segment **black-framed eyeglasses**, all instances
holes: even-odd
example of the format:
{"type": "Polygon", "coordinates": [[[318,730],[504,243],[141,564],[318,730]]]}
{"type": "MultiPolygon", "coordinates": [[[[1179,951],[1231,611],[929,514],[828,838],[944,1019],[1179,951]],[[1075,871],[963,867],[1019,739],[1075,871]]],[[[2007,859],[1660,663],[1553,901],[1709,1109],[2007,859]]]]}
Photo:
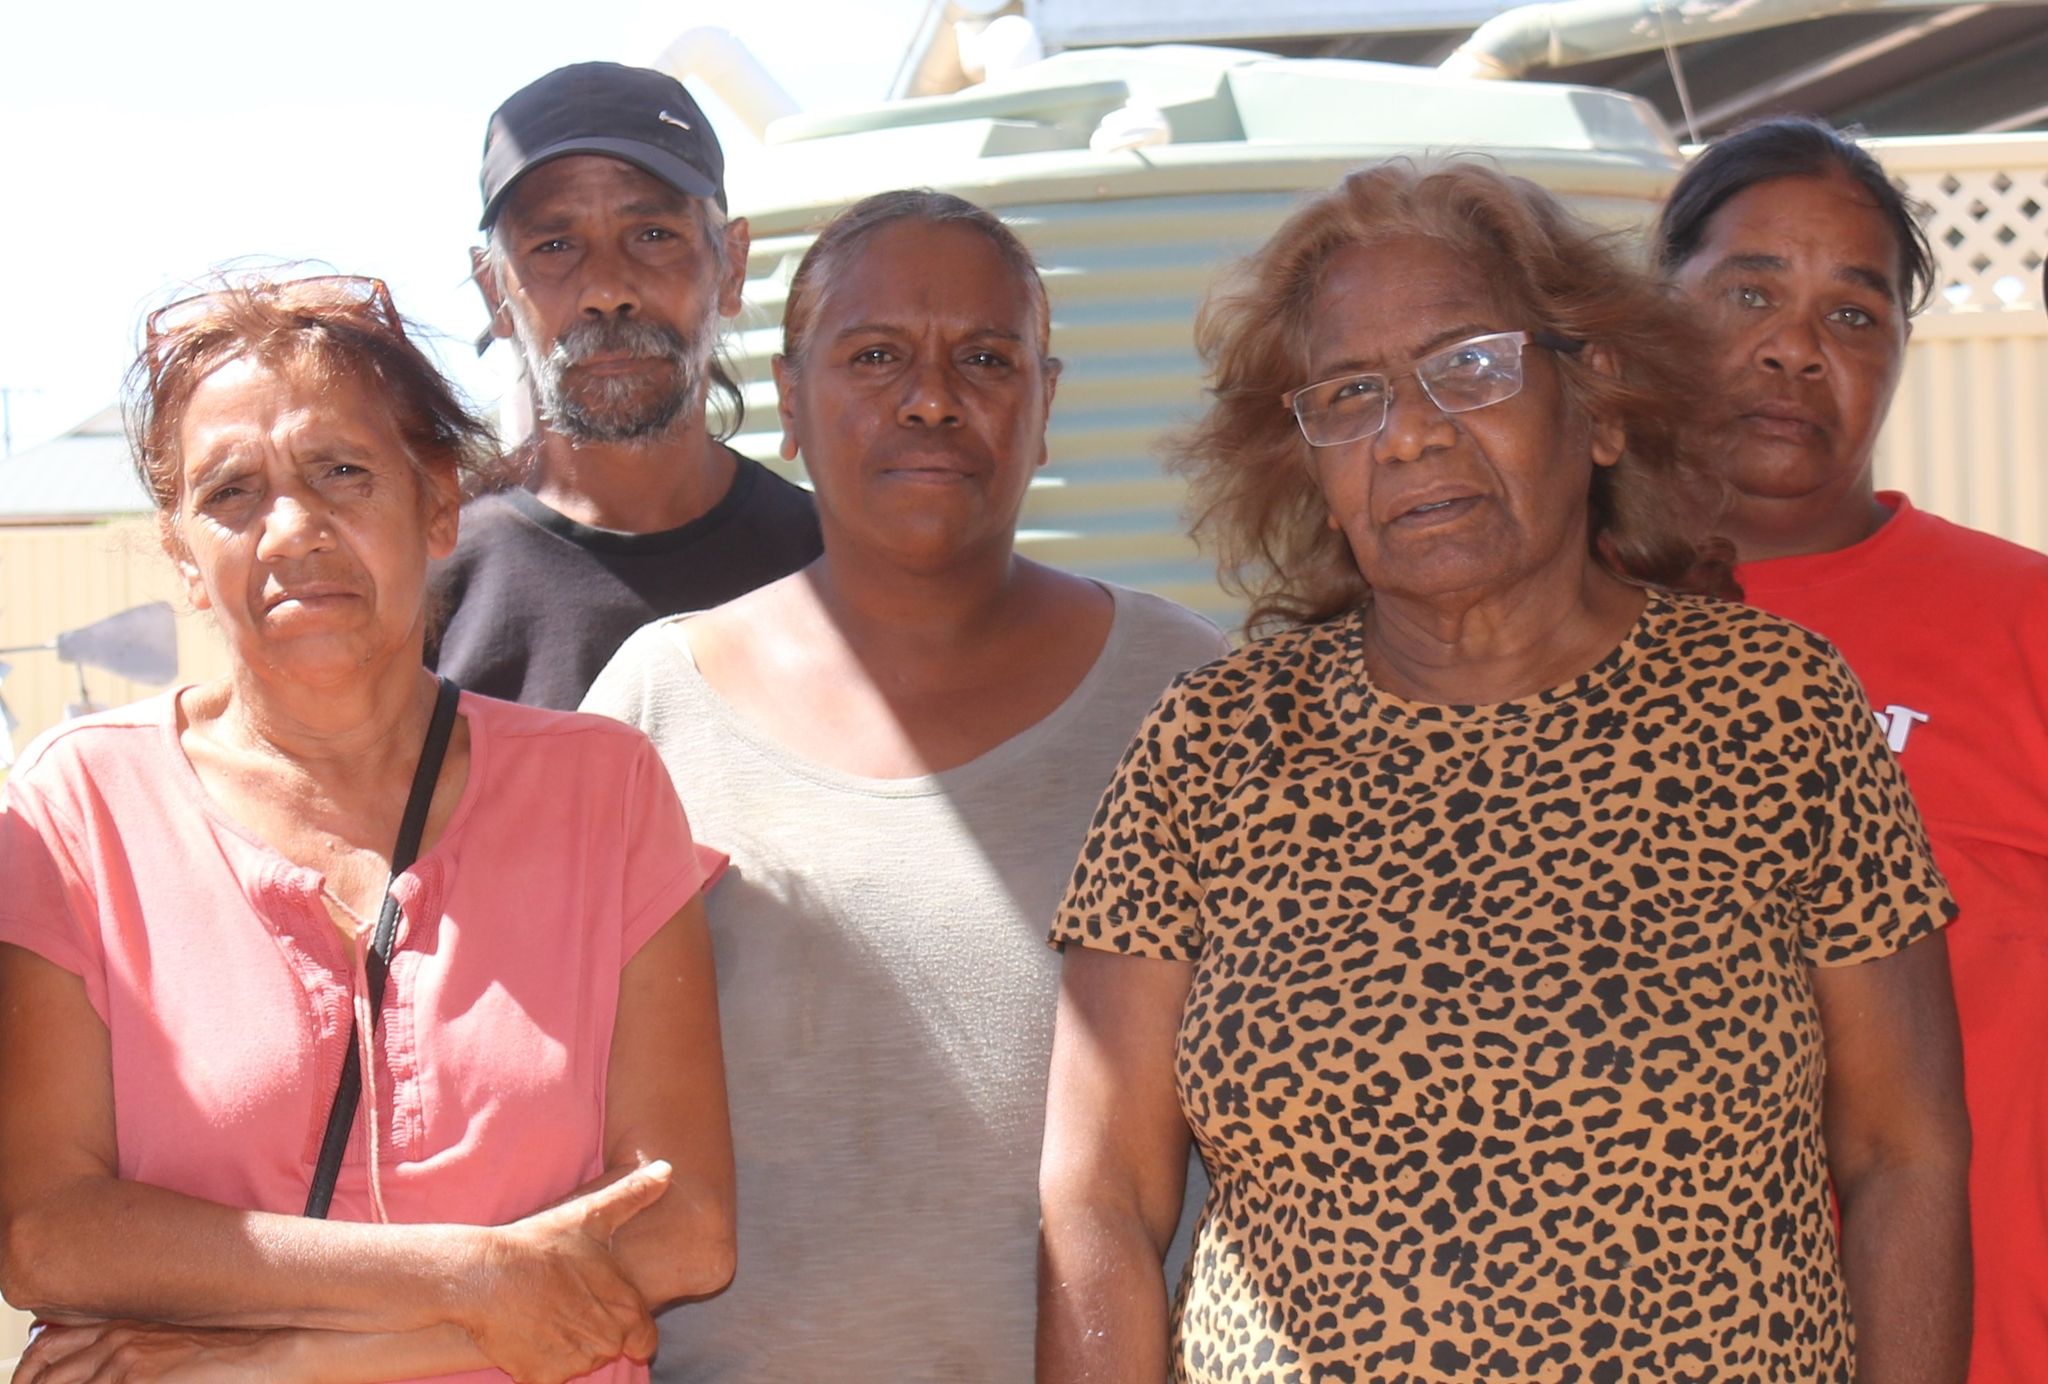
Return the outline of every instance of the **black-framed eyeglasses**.
{"type": "Polygon", "coordinates": [[[1396,371],[1352,374],[1307,385],[1283,395],[1281,403],[1291,410],[1306,440],[1313,447],[1329,447],[1374,436],[1384,427],[1392,394],[1392,381],[1412,374],[1433,404],[1445,413],[1467,412],[1505,401],[1520,392],[1524,384],[1523,347],[1534,345],[1569,355],[1579,352],[1585,343],[1548,332],[1509,331],[1480,335],[1433,350],[1396,371]]]}

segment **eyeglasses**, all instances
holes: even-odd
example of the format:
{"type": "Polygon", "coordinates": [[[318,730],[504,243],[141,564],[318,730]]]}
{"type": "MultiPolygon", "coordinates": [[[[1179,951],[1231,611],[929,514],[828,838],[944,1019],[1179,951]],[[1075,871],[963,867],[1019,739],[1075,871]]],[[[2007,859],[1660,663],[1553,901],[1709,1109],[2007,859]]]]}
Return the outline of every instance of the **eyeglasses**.
{"type": "Polygon", "coordinates": [[[1290,408],[1307,442],[1314,447],[1329,447],[1370,437],[1382,430],[1388,413],[1393,380],[1412,373],[1426,396],[1444,413],[1462,413],[1502,402],[1520,393],[1524,382],[1522,348],[1531,344],[1562,353],[1576,354],[1584,343],[1547,332],[1510,331],[1476,336],[1433,351],[1395,372],[1353,374],[1304,386],[1282,396],[1283,406],[1290,408]]]}
{"type": "Polygon", "coordinates": [[[150,313],[145,322],[145,349],[150,359],[150,371],[153,383],[170,351],[169,341],[205,324],[229,301],[242,296],[292,312],[315,313],[323,317],[354,318],[382,330],[404,336],[404,326],[383,279],[349,275],[321,275],[279,282],[260,282],[212,290],[180,299],[150,313]]]}

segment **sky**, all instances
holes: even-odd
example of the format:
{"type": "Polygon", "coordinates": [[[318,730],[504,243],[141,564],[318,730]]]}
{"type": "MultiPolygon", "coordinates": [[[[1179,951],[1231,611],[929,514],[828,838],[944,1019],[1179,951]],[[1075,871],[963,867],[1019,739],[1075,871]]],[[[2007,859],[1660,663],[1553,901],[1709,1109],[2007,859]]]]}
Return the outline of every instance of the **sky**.
{"type": "MultiPolygon", "coordinates": [[[[485,319],[466,272],[479,208],[478,159],[489,114],[511,92],[556,65],[595,58],[650,63],[678,33],[707,23],[730,29],[805,109],[882,100],[928,0],[572,0],[496,0],[487,6],[438,0],[361,0],[344,7],[243,0],[124,0],[67,4],[6,0],[0,9],[0,389],[8,390],[14,451],[62,432],[115,400],[147,312],[220,264],[308,262],[307,272],[365,273],[386,279],[402,312],[447,335],[437,354],[480,404],[494,403],[510,376],[502,346],[480,361],[467,346],[485,319]]],[[[708,98],[735,185],[761,147],[744,125],[708,98]]]]}

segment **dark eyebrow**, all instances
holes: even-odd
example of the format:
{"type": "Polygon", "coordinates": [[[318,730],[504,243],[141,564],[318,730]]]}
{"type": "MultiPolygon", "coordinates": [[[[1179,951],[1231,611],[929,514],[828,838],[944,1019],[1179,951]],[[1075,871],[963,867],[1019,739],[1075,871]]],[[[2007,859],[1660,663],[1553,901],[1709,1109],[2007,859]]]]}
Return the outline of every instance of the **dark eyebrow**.
{"type": "Polygon", "coordinates": [[[621,213],[635,217],[678,218],[685,216],[688,209],[686,201],[680,198],[648,197],[629,202],[620,208],[621,213]]]}
{"type": "Polygon", "coordinates": [[[1863,286],[1890,299],[1902,297],[1895,290],[1890,280],[1881,272],[1871,267],[1860,265],[1846,265],[1838,268],[1834,276],[1837,280],[1863,286]]]}
{"type": "Polygon", "coordinates": [[[863,321],[849,324],[833,334],[833,340],[841,340],[862,335],[879,335],[895,337],[904,335],[903,329],[893,324],[875,321],[863,321]]]}
{"type": "MultiPolygon", "coordinates": [[[[577,219],[577,208],[558,199],[552,199],[530,209],[508,208],[504,219],[519,236],[555,235],[572,229],[577,219]]],[[[649,195],[629,201],[618,208],[618,213],[629,218],[682,220],[687,218],[687,199],[649,195]]]]}
{"type": "Polygon", "coordinates": [[[1709,272],[1711,276],[1719,276],[1733,272],[1750,272],[1783,273],[1789,268],[1788,261],[1782,256],[1758,252],[1732,254],[1714,265],[1709,272]]]}
{"type": "MultiPolygon", "coordinates": [[[[866,321],[849,324],[832,335],[835,341],[865,335],[877,335],[893,337],[903,337],[911,334],[900,325],[876,321],[866,321]]],[[[966,333],[968,340],[994,340],[1022,344],[1027,338],[1021,333],[1004,327],[986,326],[966,333]]]]}
{"type": "Polygon", "coordinates": [[[513,234],[522,238],[526,237],[558,234],[568,229],[573,221],[573,213],[563,210],[544,209],[538,212],[521,215],[514,211],[503,217],[513,234]]]}
{"type": "MultiPolygon", "coordinates": [[[[1732,254],[1714,266],[1709,272],[1709,277],[1720,277],[1730,273],[1748,272],[1781,273],[1788,271],[1789,263],[1784,257],[1760,252],[1732,254]]],[[[1891,298],[1899,297],[1892,283],[1880,270],[1864,265],[1845,265],[1835,269],[1833,276],[1836,281],[1857,285],[1891,298]]]]}
{"type": "Polygon", "coordinates": [[[371,449],[343,439],[324,443],[308,451],[307,459],[314,462],[336,460],[346,461],[363,459],[374,455],[371,449]]]}
{"type": "Polygon", "coordinates": [[[1415,357],[1427,356],[1440,348],[1469,338],[1495,334],[1497,329],[1478,323],[1467,323],[1446,330],[1426,340],[1414,353],[1415,357]]]}
{"type": "Polygon", "coordinates": [[[185,479],[186,488],[193,491],[202,489],[218,480],[223,474],[235,468],[245,461],[245,449],[237,444],[231,443],[202,458],[192,474],[185,479]]]}

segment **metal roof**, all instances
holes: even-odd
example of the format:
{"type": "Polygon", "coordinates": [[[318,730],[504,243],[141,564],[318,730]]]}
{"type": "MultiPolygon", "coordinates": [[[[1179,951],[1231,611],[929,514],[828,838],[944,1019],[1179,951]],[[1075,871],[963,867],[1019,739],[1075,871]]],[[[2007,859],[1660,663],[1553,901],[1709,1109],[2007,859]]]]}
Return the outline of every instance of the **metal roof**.
{"type": "Polygon", "coordinates": [[[0,460],[0,524],[44,524],[86,521],[152,512],[153,504],[134,472],[118,406],[110,406],[58,437],[0,460]]]}
{"type": "MultiPolygon", "coordinates": [[[[1888,0],[1862,13],[1833,15],[1679,47],[1673,53],[1693,105],[1695,137],[1705,139],[1757,116],[1794,111],[1812,113],[1883,136],[2048,130],[2048,0],[1931,4],[1888,0]]],[[[1292,0],[1272,5],[1245,5],[1234,0],[1183,0],[1170,8],[1148,0],[1027,0],[1027,8],[1053,49],[1168,38],[1259,48],[1282,56],[1351,58],[1435,66],[1485,20],[1514,6],[1502,4],[1292,0]]],[[[1528,72],[1532,80],[1612,88],[1650,101],[1677,131],[1688,129],[1667,54],[1650,52],[1528,72]]]]}

